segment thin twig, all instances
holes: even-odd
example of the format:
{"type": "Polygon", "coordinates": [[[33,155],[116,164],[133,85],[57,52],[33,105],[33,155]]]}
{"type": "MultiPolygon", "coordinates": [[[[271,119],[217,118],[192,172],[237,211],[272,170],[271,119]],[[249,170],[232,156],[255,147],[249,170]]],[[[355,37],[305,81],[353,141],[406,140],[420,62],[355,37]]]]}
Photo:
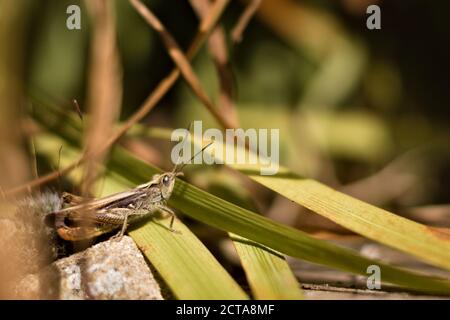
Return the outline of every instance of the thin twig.
{"type": "Polygon", "coordinates": [[[108,148],[102,148],[113,132],[112,128],[120,112],[122,96],[122,73],[116,39],[116,32],[113,2],[102,0],[87,0],[86,4],[92,19],[93,33],[91,44],[88,91],[88,105],[90,116],[85,134],[84,144],[86,152],[92,154],[90,161],[85,163],[82,187],[82,192],[84,196],[90,195],[96,178],[99,174],[100,168],[108,152],[108,148]]]}
{"type": "Polygon", "coordinates": [[[262,1],[263,0],[250,0],[244,11],[236,24],[233,28],[231,33],[231,37],[234,43],[238,43],[242,41],[242,35],[251,19],[256,12],[258,8],[262,1]]]}
{"type": "MultiPolygon", "coordinates": [[[[221,25],[216,25],[208,40],[208,48],[218,74],[220,85],[219,105],[223,115],[232,123],[234,127],[238,127],[239,123],[235,106],[233,102],[233,90],[234,86],[233,75],[231,71],[226,45],[225,33],[221,25]]],[[[209,0],[189,0],[197,16],[201,19],[206,15],[209,3],[209,0]]]]}
{"type": "Polygon", "coordinates": [[[32,189],[41,185],[49,182],[61,176],[66,174],[78,166],[85,158],[84,156],[80,156],[78,159],[66,167],[60,170],[54,171],[50,173],[32,181],[28,182],[27,184],[16,187],[3,192],[3,198],[12,196],[27,190],[32,189]]]}
{"type": "Polygon", "coordinates": [[[178,67],[186,81],[196,95],[223,128],[233,128],[234,126],[228,119],[221,114],[207,95],[194,71],[190,64],[188,59],[184,54],[174,38],[168,31],[158,18],[144,5],[138,0],[129,0],[138,13],[143,17],[150,26],[158,32],[166,48],[169,55],[178,67]]]}
{"type": "MultiPolygon", "coordinates": [[[[180,75],[180,71],[178,68],[174,68],[158,85],[144,102],[144,103],[136,113],[131,116],[128,120],[107,143],[111,145],[120,139],[133,125],[141,120],[150,112],[173,85],[180,75]]],[[[201,22],[198,31],[189,48],[186,54],[187,57],[190,61],[196,54],[217,22],[219,18],[224,11],[230,0],[216,0],[211,6],[208,14],[201,22]]]]}
{"type": "Polygon", "coordinates": [[[411,150],[403,154],[393,160],[380,170],[368,177],[337,188],[338,190],[351,196],[374,205],[381,206],[403,195],[416,185],[420,180],[420,176],[413,169],[420,164],[420,150],[411,150]]]}

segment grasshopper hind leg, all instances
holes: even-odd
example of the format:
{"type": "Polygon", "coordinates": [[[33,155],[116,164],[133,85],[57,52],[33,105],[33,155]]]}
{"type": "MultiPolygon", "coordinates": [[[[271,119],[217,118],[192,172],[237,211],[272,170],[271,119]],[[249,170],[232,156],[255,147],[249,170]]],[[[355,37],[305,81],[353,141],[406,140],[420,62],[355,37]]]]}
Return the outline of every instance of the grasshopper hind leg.
{"type": "Polygon", "coordinates": [[[128,225],[128,219],[129,213],[125,213],[124,217],[123,218],[123,222],[121,230],[115,235],[110,238],[116,240],[119,242],[122,240],[123,236],[125,233],[127,229],[128,225]]]}

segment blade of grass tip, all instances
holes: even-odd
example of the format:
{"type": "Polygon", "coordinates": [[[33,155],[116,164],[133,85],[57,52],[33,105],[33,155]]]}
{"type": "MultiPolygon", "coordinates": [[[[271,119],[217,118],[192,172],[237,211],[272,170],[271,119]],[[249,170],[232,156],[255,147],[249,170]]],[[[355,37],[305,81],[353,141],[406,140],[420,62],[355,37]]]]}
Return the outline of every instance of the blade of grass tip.
{"type": "Polygon", "coordinates": [[[303,299],[303,295],[300,284],[297,280],[283,255],[263,245],[231,233],[229,233],[230,239],[232,240],[238,254],[254,297],[257,299],[268,300],[292,300],[303,299]]]}
{"type": "Polygon", "coordinates": [[[308,179],[302,179],[294,176],[287,178],[260,176],[256,174],[248,174],[251,178],[291,200],[333,221],[346,228],[373,240],[387,245],[418,257],[430,264],[450,270],[450,233],[415,222],[338,192],[316,181],[308,179]]]}
{"type": "Polygon", "coordinates": [[[214,257],[201,242],[186,226],[176,219],[174,226],[181,234],[175,234],[158,223],[148,223],[144,226],[138,229],[133,229],[129,232],[130,236],[134,239],[145,255],[163,278],[176,297],[180,299],[247,299],[248,297],[239,286],[223,268],[214,257]]]}
{"type": "MultiPolygon", "coordinates": [[[[283,255],[263,245],[229,232],[229,236],[234,246],[239,257],[254,297],[257,299],[271,300],[302,299],[303,295],[300,285],[283,255]]],[[[213,194],[229,201],[244,208],[257,212],[255,207],[248,194],[243,190],[239,190],[239,186],[226,184],[221,177],[217,178],[221,180],[221,184],[213,183],[209,189],[213,191],[213,194]]]]}
{"type": "MultiPolygon", "coordinates": [[[[240,287],[201,242],[180,220],[176,219],[173,227],[181,233],[172,233],[168,227],[168,219],[159,219],[155,218],[144,224],[129,227],[129,233],[144,254],[162,277],[175,296],[179,299],[247,299],[248,297],[240,287]]],[[[39,152],[45,155],[53,162],[58,161],[53,149],[60,145],[64,145],[64,153],[61,157],[61,162],[66,163],[70,162],[77,153],[77,149],[54,135],[45,134],[39,136],[39,152]]],[[[127,171],[112,173],[108,172],[102,184],[104,188],[100,196],[122,191],[136,186],[125,178],[127,171]]],[[[70,175],[70,178],[79,181],[82,175],[70,175]]]]}

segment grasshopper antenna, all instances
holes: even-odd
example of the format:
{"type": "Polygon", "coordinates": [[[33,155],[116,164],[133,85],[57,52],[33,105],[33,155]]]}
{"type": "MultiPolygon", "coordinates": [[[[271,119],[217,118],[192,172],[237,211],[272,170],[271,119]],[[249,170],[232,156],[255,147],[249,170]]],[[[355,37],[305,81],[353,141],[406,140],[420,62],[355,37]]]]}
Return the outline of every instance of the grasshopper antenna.
{"type": "Polygon", "coordinates": [[[38,179],[39,178],[38,165],[37,155],[36,148],[33,137],[30,138],[30,139],[32,151],[32,155],[34,162],[33,160],[32,167],[33,173],[36,179],[38,179]]]}
{"type": "Polygon", "coordinates": [[[190,160],[182,164],[180,168],[176,171],[173,172],[175,173],[180,172],[185,166],[199,154],[201,153],[207,148],[215,142],[213,141],[212,141],[209,143],[198,152],[191,157],[190,160]]]}
{"type": "MultiPolygon", "coordinates": [[[[30,138],[31,149],[33,160],[32,167],[33,173],[35,177],[33,177],[37,179],[39,178],[38,165],[37,155],[36,146],[34,141],[34,137],[31,133],[30,138]]],[[[34,104],[30,102],[31,110],[31,111],[34,117],[35,113],[34,104]]],[[[30,192],[31,192],[29,188],[28,190],[30,192]]]]}
{"type": "Polygon", "coordinates": [[[83,115],[81,111],[81,109],[79,105],[77,100],[75,99],[72,100],[73,106],[79,117],[82,122],[83,120],[83,115]]]}
{"type": "Polygon", "coordinates": [[[60,190],[60,192],[62,192],[61,175],[60,170],[59,172],[60,168],[61,155],[63,146],[61,145],[58,152],[58,160],[57,164],[58,180],[58,186],[60,190]]]}

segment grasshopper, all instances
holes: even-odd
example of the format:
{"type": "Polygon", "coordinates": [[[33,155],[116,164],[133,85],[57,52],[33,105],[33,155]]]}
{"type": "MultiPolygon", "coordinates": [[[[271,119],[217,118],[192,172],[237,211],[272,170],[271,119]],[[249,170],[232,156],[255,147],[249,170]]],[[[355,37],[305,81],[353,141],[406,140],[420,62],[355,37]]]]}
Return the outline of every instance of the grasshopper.
{"type": "MultiPolygon", "coordinates": [[[[174,211],[167,206],[167,201],[171,196],[175,183],[176,177],[183,175],[181,171],[184,166],[189,162],[179,164],[178,160],[172,171],[159,174],[153,176],[152,180],[127,191],[117,193],[103,198],[95,199],[87,199],[66,193],[63,195],[63,199],[73,205],[58,211],[47,214],[47,221],[53,221],[56,230],[58,234],[62,239],[70,241],[78,241],[93,238],[120,228],[120,230],[115,237],[122,238],[129,224],[153,214],[158,211],[168,213],[171,217],[169,230],[176,231],[173,227],[175,216],[174,211]]],[[[211,143],[203,148],[191,158],[191,160],[206,149],[211,143]]]]}

